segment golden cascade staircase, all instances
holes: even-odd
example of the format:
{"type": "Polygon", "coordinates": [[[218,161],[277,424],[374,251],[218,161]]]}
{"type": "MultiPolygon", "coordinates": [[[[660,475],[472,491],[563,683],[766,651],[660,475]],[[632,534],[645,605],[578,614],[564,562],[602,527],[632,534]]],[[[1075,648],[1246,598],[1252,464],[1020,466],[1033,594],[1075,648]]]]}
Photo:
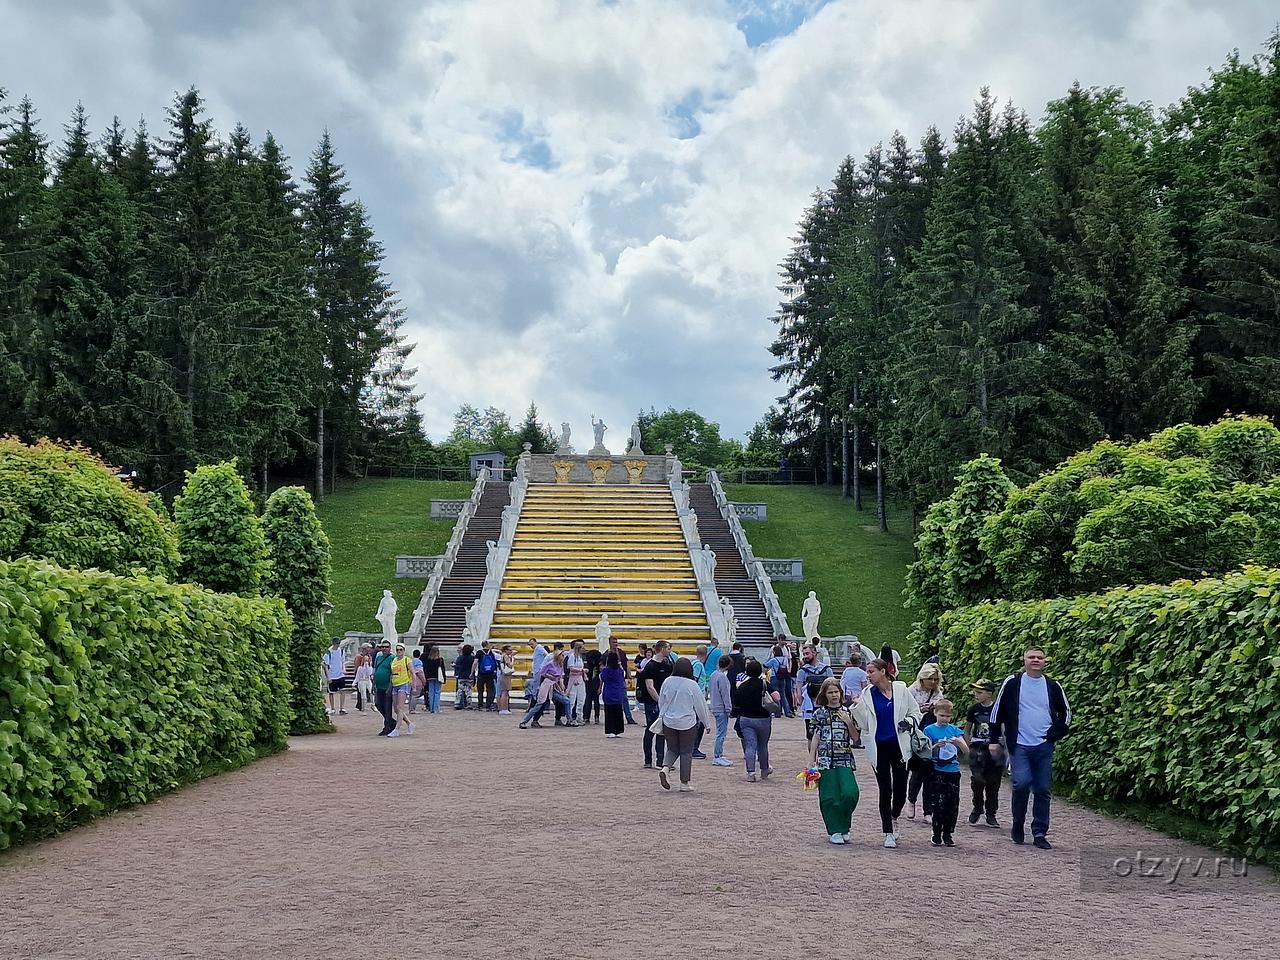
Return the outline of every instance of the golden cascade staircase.
{"type": "Polygon", "coordinates": [[[664,485],[532,484],[525,497],[489,633],[495,645],[514,644],[518,655],[518,673],[525,674],[532,643],[581,640],[594,647],[596,622],[607,612],[614,637],[628,654],[635,654],[639,644],[668,640],[679,655],[693,656],[697,644],[707,642],[711,635],[670,489],[664,485]]]}

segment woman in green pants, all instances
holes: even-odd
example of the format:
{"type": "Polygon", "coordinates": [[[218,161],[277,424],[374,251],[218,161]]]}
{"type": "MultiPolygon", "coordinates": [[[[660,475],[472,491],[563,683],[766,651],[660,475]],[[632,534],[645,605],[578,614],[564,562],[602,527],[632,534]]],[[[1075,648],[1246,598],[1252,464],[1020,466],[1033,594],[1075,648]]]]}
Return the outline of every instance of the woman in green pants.
{"type": "Polygon", "coordinates": [[[815,706],[812,716],[812,735],[809,746],[810,766],[821,772],[818,784],[820,809],[831,844],[845,844],[848,840],[852,815],[860,796],[856,780],[853,747],[857,728],[849,710],[843,707],[843,694],[839,679],[831,676],[823,682],[814,700],[815,706]]]}

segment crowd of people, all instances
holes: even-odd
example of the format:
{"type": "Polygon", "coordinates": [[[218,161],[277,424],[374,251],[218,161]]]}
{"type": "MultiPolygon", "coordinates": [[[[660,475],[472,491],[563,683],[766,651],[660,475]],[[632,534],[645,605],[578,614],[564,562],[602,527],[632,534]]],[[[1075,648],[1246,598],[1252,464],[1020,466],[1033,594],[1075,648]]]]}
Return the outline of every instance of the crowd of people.
{"type": "MultiPolygon", "coordinates": [[[[774,773],[769,748],[775,718],[802,718],[810,764],[803,778],[817,786],[821,816],[831,844],[847,844],[859,798],[856,755],[861,750],[876,779],[880,825],[886,849],[898,846],[900,818],[929,824],[934,847],[954,847],[962,788],[961,759],[968,761],[972,802],[967,822],[998,828],[999,787],[1007,770],[1012,780],[1011,840],[1025,844],[1028,805],[1033,845],[1048,850],[1053,745],[1070,730],[1070,708],[1061,685],[1045,676],[1046,657],[1037,647],[1025,650],[1023,668],[999,684],[983,677],[971,682],[971,704],[960,725],[936,658],[921,665],[911,685],[898,678],[899,657],[886,646],[877,658],[855,645],[837,677],[822,646],[779,637],[765,660],[746,655],[740,642],[722,650],[717,641],[697,645],[694,657],[677,657],[666,640],[642,645],[632,658],[611,638],[603,651],[580,642],[534,645],[531,671],[523,691],[528,706],[518,728],[537,728],[550,707],[556,726],[603,725],[606,738],[617,739],[637,721],[628,692],[633,675],[637,710],[643,710],[643,767],[656,771],[661,788],[691,793],[694,761],[709,758],[702,750],[703,736],[714,731],[710,759],[713,766],[734,766],[725,749],[731,730],[740,743],[747,782],[766,782],[774,773]]],[[[510,714],[516,652],[511,644],[460,644],[449,666],[435,644],[409,654],[404,644],[361,647],[350,676],[337,639],[323,662],[329,685],[329,713],[344,713],[348,687],[353,679],[357,711],[376,710],[383,722],[378,736],[412,736],[418,703],[429,713],[441,713],[441,693],[450,669],[455,681],[455,709],[510,714]]]]}

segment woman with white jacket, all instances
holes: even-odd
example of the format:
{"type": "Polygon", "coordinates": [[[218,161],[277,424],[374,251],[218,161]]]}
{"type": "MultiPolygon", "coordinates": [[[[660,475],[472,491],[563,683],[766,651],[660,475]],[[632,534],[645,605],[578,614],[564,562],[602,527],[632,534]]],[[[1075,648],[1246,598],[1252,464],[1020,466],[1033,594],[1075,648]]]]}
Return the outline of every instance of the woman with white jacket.
{"type": "Polygon", "coordinates": [[[886,848],[897,847],[896,821],[906,802],[907,776],[906,758],[911,756],[910,731],[913,724],[919,726],[921,715],[920,708],[904,683],[892,679],[889,664],[881,659],[874,659],[866,667],[869,684],[860,697],[853,702],[853,716],[863,734],[863,744],[875,773],[879,790],[879,807],[886,848]]]}
{"type": "Polygon", "coordinates": [[[694,750],[699,721],[706,728],[710,728],[713,722],[708,709],[705,695],[693,675],[692,662],[685,657],[675,663],[671,675],[663,682],[659,692],[657,724],[661,724],[661,732],[666,744],[665,766],[659,766],[659,777],[662,788],[670,790],[670,775],[678,760],[680,765],[680,792],[693,791],[690,783],[694,750]]]}

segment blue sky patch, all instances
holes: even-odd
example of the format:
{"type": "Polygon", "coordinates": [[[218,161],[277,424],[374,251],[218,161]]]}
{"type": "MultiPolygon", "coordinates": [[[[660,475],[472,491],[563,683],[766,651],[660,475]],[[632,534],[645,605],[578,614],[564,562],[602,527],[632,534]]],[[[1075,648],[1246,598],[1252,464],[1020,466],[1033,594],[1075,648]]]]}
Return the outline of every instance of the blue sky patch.
{"type": "Polygon", "coordinates": [[[499,141],[505,145],[515,148],[513,152],[508,150],[504,156],[508,161],[543,169],[553,169],[556,165],[545,136],[530,130],[525,126],[523,114],[517,111],[507,111],[499,117],[498,125],[499,141]]]}
{"type": "Polygon", "coordinates": [[[737,22],[738,27],[745,37],[749,47],[755,48],[792,33],[807,19],[823,7],[830,0],[766,0],[766,2],[750,4],[748,10],[737,22]]]}

